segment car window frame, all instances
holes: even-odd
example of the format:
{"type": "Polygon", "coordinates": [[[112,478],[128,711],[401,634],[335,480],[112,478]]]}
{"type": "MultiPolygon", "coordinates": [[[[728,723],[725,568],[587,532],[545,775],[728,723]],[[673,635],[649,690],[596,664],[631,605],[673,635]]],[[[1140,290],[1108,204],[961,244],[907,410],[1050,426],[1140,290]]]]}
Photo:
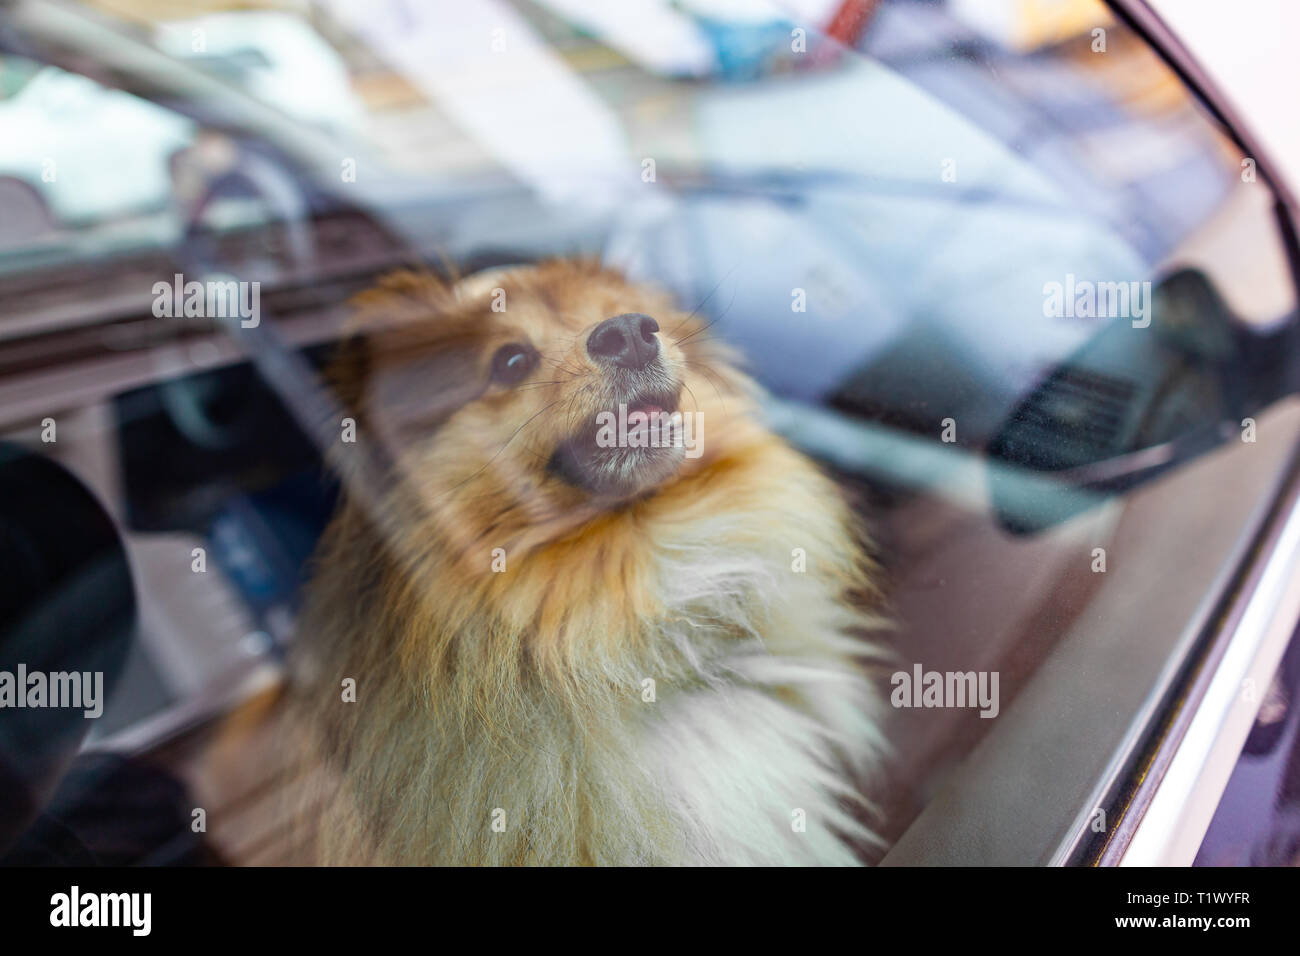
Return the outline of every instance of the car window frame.
{"type": "MultiPolygon", "coordinates": [[[[1300,587],[1280,592],[1269,584],[1287,570],[1300,573],[1300,537],[1293,528],[1300,510],[1300,441],[1293,441],[1270,467],[1275,475],[1244,520],[1239,510],[1221,509],[1217,516],[1221,528],[1240,537],[1225,564],[1170,647],[1170,655],[1158,674],[1134,671],[1121,675],[1129,699],[1141,700],[1117,746],[1078,727],[1059,727],[1057,687],[1045,687],[1053,675],[1039,671],[998,723],[880,862],[884,865],[1024,865],[1114,865],[1156,861],[1142,843],[1132,858],[1126,856],[1157,797],[1231,642],[1239,640],[1258,645],[1257,666],[1265,667],[1286,648],[1278,633],[1291,634],[1300,615],[1300,587]],[[1054,746],[1044,746],[1043,728],[1053,728],[1052,744],[1073,741],[1072,766],[1103,764],[1083,799],[1077,780],[1062,780],[1054,746]],[[1281,624],[1268,631],[1244,624],[1261,618],[1281,624]],[[1094,824],[1099,808],[1110,814],[1100,834],[1094,824]],[[1007,784],[1032,779],[1032,795],[1007,784]]],[[[1143,0],[1106,0],[1108,8],[1172,70],[1189,93],[1204,107],[1243,154],[1255,158],[1258,178],[1272,190],[1275,223],[1296,294],[1300,298],[1300,205],[1249,126],[1167,26],[1143,0]]],[[[1157,807],[1162,812],[1196,813],[1204,825],[1183,825],[1176,858],[1159,861],[1190,864],[1245,736],[1236,714],[1237,732],[1217,740],[1198,739],[1195,746],[1207,767],[1211,750],[1218,752],[1212,776],[1197,777],[1197,807],[1184,775],[1157,807]]],[[[1068,666],[1086,674],[1100,657],[1074,637],[1062,641],[1068,666]]],[[[1292,348],[1287,383],[1295,389],[1300,349],[1292,348]]],[[[1300,402],[1285,400],[1281,415],[1290,415],[1300,402]]]]}

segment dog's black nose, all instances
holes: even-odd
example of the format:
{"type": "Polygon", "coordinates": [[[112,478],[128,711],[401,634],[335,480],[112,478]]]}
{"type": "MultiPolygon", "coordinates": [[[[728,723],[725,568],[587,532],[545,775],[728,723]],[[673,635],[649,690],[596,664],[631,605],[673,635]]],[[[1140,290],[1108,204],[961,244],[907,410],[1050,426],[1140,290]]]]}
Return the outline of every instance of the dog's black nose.
{"type": "Polygon", "coordinates": [[[590,355],[602,363],[632,369],[644,369],[659,355],[659,342],[654,334],[660,330],[655,318],[639,313],[626,313],[607,319],[596,326],[587,339],[587,349],[590,355]]]}

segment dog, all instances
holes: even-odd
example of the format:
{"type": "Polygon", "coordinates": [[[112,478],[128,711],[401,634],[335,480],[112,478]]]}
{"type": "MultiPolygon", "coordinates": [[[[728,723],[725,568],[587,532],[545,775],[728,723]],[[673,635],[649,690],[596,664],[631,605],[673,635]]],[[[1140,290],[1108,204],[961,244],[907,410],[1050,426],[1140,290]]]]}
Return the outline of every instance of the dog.
{"type": "Polygon", "coordinates": [[[355,300],[350,339],[330,375],[360,437],[332,452],[344,479],[343,501],[319,546],[301,626],[296,699],[306,750],[330,769],[333,782],[307,813],[312,860],[328,863],[487,865],[855,865],[872,844],[867,788],[884,752],[869,632],[883,624],[875,570],[860,529],[835,482],[760,423],[757,388],[701,319],[678,310],[668,296],[592,261],[555,260],[451,282],[417,271],[393,274],[355,300]],[[358,480],[361,438],[377,450],[379,479],[358,480]]]}

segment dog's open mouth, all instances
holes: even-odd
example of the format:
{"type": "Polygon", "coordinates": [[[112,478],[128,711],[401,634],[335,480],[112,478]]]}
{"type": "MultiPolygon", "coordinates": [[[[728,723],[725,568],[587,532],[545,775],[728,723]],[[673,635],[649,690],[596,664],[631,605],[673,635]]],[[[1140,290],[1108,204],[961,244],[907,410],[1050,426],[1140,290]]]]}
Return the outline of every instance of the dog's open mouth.
{"type": "Polygon", "coordinates": [[[599,411],[590,423],[561,444],[553,454],[549,464],[551,472],[569,483],[601,496],[625,497],[636,494],[665,479],[675,471],[683,456],[682,421],[679,409],[680,390],[651,389],[636,393],[627,400],[599,411]]]}
{"type": "MultiPolygon", "coordinates": [[[[678,394],[661,391],[643,392],[625,405],[628,432],[635,430],[653,433],[657,431],[670,432],[675,422],[674,414],[678,409],[678,394]]],[[[619,416],[620,410],[615,410],[615,415],[619,416]]],[[[665,438],[672,437],[666,434],[665,438]]]]}

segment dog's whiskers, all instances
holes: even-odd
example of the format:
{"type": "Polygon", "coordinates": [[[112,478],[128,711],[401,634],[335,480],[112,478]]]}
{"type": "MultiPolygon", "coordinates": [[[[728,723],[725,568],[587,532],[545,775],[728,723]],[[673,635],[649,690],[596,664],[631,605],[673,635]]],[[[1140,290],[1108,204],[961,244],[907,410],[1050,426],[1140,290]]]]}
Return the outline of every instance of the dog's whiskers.
{"type": "Polygon", "coordinates": [[[562,380],[555,380],[554,381],[536,382],[531,382],[516,386],[516,390],[518,391],[565,384],[562,380]]]}
{"type": "Polygon", "coordinates": [[[443,497],[451,494],[476,477],[492,465],[518,435],[532,422],[552,407],[564,401],[564,399],[556,399],[531,416],[513,432],[497,452],[481,467],[451,488],[443,497]]]}
{"type": "Polygon", "coordinates": [[[738,290],[733,290],[732,296],[727,305],[720,313],[702,326],[689,334],[673,341],[675,345],[680,346],[689,341],[693,338],[709,330],[728,314],[731,308],[734,304],[736,295],[738,290]]]}
{"type": "Polygon", "coordinates": [[[703,363],[695,361],[688,360],[683,363],[697,371],[710,383],[718,398],[723,402],[725,410],[725,397],[719,388],[716,380],[707,365],[703,363]]]}
{"type": "Polygon", "coordinates": [[[721,286],[739,267],[740,263],[738,263],[727,272],[710,291],[698,305],[693,309],[689,315],[675,326],[667,335],[672,336],[677,330],[687,323],[691,321],[708,302],[721,286]]]}

